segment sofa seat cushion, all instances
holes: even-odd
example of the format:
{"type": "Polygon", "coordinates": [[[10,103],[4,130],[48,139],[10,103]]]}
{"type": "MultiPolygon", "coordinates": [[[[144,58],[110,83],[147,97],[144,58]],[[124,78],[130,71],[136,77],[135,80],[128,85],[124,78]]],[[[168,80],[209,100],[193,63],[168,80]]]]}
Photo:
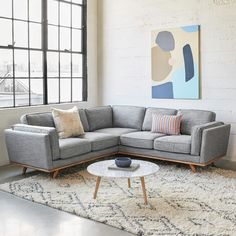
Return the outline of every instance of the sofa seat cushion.
{"type": "Polygon", "coordinates": [[[177,153],[181,153],[190,154],[191,150],[191,136],[189,135],[172,135],[174,136],[170,136],[160,137],[154,140],[154,149],[161,151],[172,152],[177,153]]]}
{"type": "Polygon", "coordinates": [[[96,151],[101,150],[108,148],[113,147],[119,144],[119,137],[112,135],[103,133],[95,132],[86,132],[85,134],[80,136],[82,138],[90,141],[91,143],[91,147],[92,151],[96,151]]]}
{"type": "Polygon", "coordinates": [[[153,149],[153,143],[156,138],[164,136],[164,134],[156,133],[152,133],[148,131],[141,131],[137,132],[134,132],[122,135],[121,134],[120,141],[121,145],[133,147],[149,149],[153,149]]]}
{"type": "Polygon", "coordinates": [[[59,141],[60,157],[61,159],[65,159],[76,156],[81,155],[86,153],[91,152],[91,143],[89,140],[78,138],[68,138],[66,139],[60,139],[59,141]]]}
{"type": "Polygon", "coordinates": [[[132,132],[136,132],[137,130],[138,129],[124,128],[104,128],[106,129],[101,129],[94,131],[96,132],[108,134],[115,135],[113,136],[119,137],[124,134],[130,133],[132,132]]]}

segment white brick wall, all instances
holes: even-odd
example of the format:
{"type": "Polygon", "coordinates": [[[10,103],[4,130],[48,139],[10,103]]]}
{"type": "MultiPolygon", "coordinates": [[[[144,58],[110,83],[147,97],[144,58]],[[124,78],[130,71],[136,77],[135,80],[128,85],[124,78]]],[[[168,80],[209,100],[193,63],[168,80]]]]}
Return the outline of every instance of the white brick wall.
{"type": "Polygon", "coordinates": [[[98,9],[99,20],[98,35],[99,42],[98,55],[98,68],[99,94],[100,104],[128,104],[148,106],[184,108],[208,109],[217,112],[217,119],[232,124],[232,128],[228,153],[226,158],[227,160],[236,161],[236,12],[236,0],[230,0],[122,0],[99,0],[98,9]],[[163,28],[183,26],[193,24],[201,24],[201,58],[201,89],[202,99],[197,101],[189,100],[159,100],[151,99],[151,31],[159,28],[163,28]]]}

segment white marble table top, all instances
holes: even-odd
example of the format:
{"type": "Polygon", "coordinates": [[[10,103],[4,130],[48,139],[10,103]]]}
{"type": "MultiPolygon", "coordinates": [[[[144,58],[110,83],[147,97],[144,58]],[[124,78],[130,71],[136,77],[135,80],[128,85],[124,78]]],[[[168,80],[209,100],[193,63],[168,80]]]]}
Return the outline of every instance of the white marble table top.
{"type": "Polygon", "coordinates": [[[100,161],[92,164],[87,167],[87,170],[90,174],[101,177],[121,178],[126,178],[141,177],[149,175],[156,173],[159,169],[158,165],[154,163],[146,161],[136,160],[132,159],[132,163],[136,163],[140,164],[140,166],[137,170],[133,171],[112,170],[111,170],[107,168],[116,162],[113,160],[100,161]]]}

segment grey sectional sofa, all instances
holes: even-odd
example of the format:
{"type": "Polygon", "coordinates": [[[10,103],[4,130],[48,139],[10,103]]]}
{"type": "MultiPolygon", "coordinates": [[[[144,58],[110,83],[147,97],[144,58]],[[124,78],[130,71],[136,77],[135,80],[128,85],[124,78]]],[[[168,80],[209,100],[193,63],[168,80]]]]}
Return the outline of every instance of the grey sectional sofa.
{"type": "Polygon", "coordinates": [[[85,132],[83,136],[76,137],[65,139],[59,139],[56,131],[51,113],[37,113],[24,115],[21,119],[21,124],[16,124],[10,129],[5,130],[6,143],[10,161],[24,167],[23,172],[28,168],[32,168],[52,173],[55,178],[61,169],[84,162],[103,157],[118,154],[131,155],[156,159],[167,160],[189,164],[192,170],[195,171],[195,166],[205,166],[226,154],[230,132],[230,125],[215,121],[215,113],[210,111],[194,110],[181,110],[158,108],[149,108],[130,106],[105,106],[82,110],[80,108],[79,112],[85,132]],[[181,135],[170,136],[158,133],[151,133],[152,117],[153,112],[161,114],[173,115],[180,113],[184,116],[181,125],[181,135]]]}

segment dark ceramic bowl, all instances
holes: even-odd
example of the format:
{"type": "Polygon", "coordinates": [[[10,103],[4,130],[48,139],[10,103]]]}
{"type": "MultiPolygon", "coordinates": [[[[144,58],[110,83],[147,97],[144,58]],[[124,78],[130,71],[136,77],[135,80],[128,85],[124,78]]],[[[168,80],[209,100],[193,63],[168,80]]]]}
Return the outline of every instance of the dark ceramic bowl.
{"type": "Polygon", "coordinates": [[[130,166],[132,162],[133,161],[129,158],[127,157],[119,157],[115,159],[115,163],[117,167],[126,168],[130,167],[130,166]]]}

